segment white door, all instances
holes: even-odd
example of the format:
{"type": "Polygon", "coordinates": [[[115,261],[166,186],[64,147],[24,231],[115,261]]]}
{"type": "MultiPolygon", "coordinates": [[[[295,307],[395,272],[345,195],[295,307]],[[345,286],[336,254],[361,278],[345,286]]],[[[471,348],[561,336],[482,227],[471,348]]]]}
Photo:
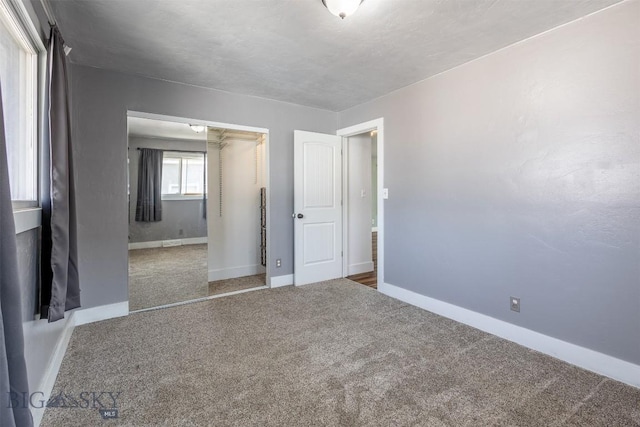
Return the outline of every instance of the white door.
{"type": "Polygon", "coordinates": [[[294,136],[294,285],[300,285],[342,277],[342,185],[341,136],[322,134],[295,130],[294,136]]]}

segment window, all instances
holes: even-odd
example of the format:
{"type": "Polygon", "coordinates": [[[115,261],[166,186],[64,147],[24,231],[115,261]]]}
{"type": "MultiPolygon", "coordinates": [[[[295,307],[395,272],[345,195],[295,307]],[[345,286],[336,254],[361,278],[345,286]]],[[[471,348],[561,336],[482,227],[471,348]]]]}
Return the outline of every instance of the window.
{"type": "Polygon", "coordinates": [[[172,152],[165,152],[163,158],[162,183],[162,191],[163,199],[172,199],[201,198],[205,191],[205,184],[206,180],[204,162],[204,153],[172,152]]]}
{"type": "Polygon", "coordinates": [[[8,167],[10,181],[11,195],[15,207],[37,206],[38,177],[37,172],[37,137],[38,53],[45,50],[39,38],[30,36],[34,33],[33,25],[21,17],[28,16],[19,2],[10,2],[6,0],[0,0],[0,80],[2,87],[2,101],[4,116],[4,124],[7,147],[8,167]]]}

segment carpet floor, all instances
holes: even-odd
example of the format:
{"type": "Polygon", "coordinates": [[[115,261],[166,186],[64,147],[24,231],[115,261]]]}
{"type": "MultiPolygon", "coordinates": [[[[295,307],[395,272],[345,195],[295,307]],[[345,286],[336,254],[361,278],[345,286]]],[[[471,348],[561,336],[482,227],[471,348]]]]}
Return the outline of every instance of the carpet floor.
{"type": "Polygon", "coordinates": [[[131,311],[149,308],[247,289],[266,285],[265,274],[242,277],[211,282],[207,283],[208,275],[207,244],[199,244],[162,248],[138,249],[129,251],[129,307],[131,311]]]}
{"type": "Polygon", "coordinates": [[[208,296],[208,279],[207,244],[202,244],[171,247],[129,250],[129,307],[131,311],[200,298],[208,296]]]}
{"type": "Polygon", "coordinates": [[[78,396],[85,390],[117,393],[118,418],[105,423],[95,408],[49,407],[45,412],[42,426],[124,425],[129,426],[374,426],[640,426],[640,390],[581,369],[510,342],[395,300],[364,286],[342,279],[297,288],[288,287],[244,293],[198,303],[139,313],[75,328],[54,388],[53,396],[78,396]]]}

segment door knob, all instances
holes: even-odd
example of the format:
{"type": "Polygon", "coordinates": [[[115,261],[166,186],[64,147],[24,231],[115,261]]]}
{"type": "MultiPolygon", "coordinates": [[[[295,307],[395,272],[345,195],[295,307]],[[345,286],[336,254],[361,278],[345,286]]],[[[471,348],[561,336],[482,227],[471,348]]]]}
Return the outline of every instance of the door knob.
{"type": "Polygon", "coordinates": [[[297,216],[298,219],[301,219],[305,216],[301,213],[298,213],[297,216]]]}

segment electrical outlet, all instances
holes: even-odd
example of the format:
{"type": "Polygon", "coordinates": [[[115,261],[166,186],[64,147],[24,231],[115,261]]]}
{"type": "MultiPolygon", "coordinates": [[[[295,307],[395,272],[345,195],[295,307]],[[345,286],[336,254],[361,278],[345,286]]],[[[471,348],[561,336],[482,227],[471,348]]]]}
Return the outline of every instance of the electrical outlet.
{"type": "Polygon", "coordinates": [[[280,268],[282,266],[282,262],[281,259],[276,259],[276,268],[280,268]]]}
{"type": "Polygon", "coordinates": [[[514,297],[510,297],[510,307],[511,311],[518,312],[520,312],[520,298],[514,297]]]}

